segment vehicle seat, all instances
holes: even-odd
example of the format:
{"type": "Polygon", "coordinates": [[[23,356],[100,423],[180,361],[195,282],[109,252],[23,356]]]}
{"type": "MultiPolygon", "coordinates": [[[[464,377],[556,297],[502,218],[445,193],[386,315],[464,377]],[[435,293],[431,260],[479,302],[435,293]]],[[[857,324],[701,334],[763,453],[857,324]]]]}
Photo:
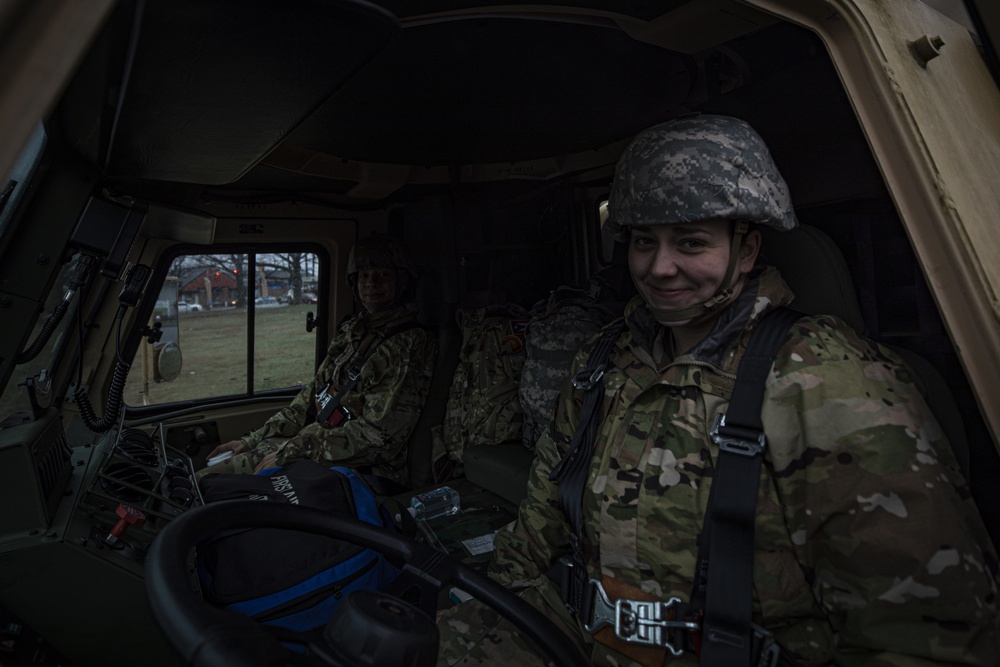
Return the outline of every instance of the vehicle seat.
{"type": "MultiPolygon", "coordinates": [[[[830,237],[817,228],[802,224],[791,232],[779,232],[770,228],[762,228],[763,241],[762,252],[766,261],[776,266],[795,295],[791,307],[810,315],[836,315],[864,335],[866,329],[858,299],[847,264],[840,250],[830,237]]],[[[894,352],[906,363],[924,397],[950,443],[963,473],[968,477],[969,455],[968,443],[960,412],[954,397],[943,376],[931,363],[915,352],[897,346],[883,344],[882,346],[894,352]]]]}
{"type": "Polygon", "coordinates": [[[426,487],[434,483],[433,464],[433,444],[432,429],[443,422],[452,381],[458,363],[462,340],[461,334],[452,317],[443,317],[442,322],[436,326],[438,341],[438,352],[428,393],[424,407],[409,439],[407,455],[411,488],[416,489],[426,487]]]}

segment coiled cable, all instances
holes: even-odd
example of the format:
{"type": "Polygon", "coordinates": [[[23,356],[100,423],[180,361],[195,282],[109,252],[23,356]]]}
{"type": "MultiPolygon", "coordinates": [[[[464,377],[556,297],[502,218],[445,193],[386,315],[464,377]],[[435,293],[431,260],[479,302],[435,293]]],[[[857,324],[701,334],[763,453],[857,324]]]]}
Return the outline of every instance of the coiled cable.
{"type": "Polygon", "coordinates": [[[124,390],[131,364],[122,359],[120,348],[121,328],[122,321],[126,308],[120,307],[117,317],[116,353],[117,361],[113,373],[108,395],[105,415],[99,419],[86,391],[81,382],[73,394],[82,418],[87,428],[96,433],[104,433],[111,429],[118,422],[124,402],[124,390]]]}

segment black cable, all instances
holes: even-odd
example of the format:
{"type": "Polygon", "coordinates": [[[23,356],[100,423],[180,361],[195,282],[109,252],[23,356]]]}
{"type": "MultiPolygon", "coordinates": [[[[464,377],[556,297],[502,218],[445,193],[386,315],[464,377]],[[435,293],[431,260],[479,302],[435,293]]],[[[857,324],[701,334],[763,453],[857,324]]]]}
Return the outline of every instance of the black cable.
{"type": "Polygon", "coordinates": [[[121,326],[126,308],[122,307],[118,311],[116,337],[116,364],[109,389],[105,414],[103,418],[98,417],[82,384],[82,375],[74,396],[85,424],[87,428],[96,433],[105,433],[113,427],[119,419],[124,402],[123,398],[125,385],[131,365],[122,359],[120,351],[121,326]]]}
{"type": "Polygon", "coordinates": [[[15,363],[19,365],[29,362],[39,355],[46,346],[67,311],[72,300],[77,291],[86,285],[90,270],[94,265],[97,259],[90,255],[82,253],[70,279],[70,286],[62,301],[56,306],[44,324],[39,334],[30,346],[21,353],[15,357],[15,363]]]}

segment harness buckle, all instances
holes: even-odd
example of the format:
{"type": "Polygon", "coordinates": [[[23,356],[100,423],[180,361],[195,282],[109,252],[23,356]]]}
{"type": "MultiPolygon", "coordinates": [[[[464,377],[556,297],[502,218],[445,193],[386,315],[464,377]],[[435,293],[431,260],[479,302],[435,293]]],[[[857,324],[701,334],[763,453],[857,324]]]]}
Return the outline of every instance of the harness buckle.
{"type": "Polygon", "coordinates": [[[721,413],[716,416],[710,431],[710,436],[713,442],[722,450],[739,455],[751,457],[761,455],[766,448],[767,439],[765,433],[757,430],[731,426],[727,427],[725,413],[721,413]],[[727,434],[721,431],[727,429],[727,434]]]}
{"type": "Polygon", "coordinates": [[[682,655],[685,649],[678,633],[700,631],[701,625],[698,621],[676,620],[674,605],[682,604],[680,598],[672,597],[665,601],[642,601],[623,599],[611,603],[599,581],[591,579],[589,583],[596,595],[592,595],[593,603],[592,621],[584,625],[584,629],[591,634],[606,626],[614,626],[617,639],[631,643],[665,648],[676,657],[682,655]]]}
{"type": "Polygon", "coordinates": [[[575,389],[583,391],[589,391],[600,381],[604,374],[604,367],[592,369],[585,367],[576,373],[571,383],[575,389]]]}
{"type": "Polygon", "coordinates": [[[781,647],[774,639],[774,634],[756,625],[753,625],[753,641],[757,651],[758,658],[756,663],[756,667],[777,667],[781,653],[781,647]]]}

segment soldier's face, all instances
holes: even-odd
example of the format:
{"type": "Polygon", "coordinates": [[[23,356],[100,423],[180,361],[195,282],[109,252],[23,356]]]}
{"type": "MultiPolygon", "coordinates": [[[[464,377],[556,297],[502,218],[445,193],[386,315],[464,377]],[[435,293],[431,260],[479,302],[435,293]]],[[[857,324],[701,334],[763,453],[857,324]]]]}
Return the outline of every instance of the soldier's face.
{"type": "MultiPolygon", "coordinates": [[[[683,310],[706,302],[718,292],[726,275],[730,257],[732,224],[729,220],[717,219],[697,222],[632,228],[629,244],[628,257],[630,272],[639,291],[652,308],[670,312],[683,310]]],[[[738,286],[743,278],[753,267],[757,253],[759,233],[753,231],[741,248],[733,279],[738,286]]],[[[675,326],[684,326],[689,321],[682,321],[671,324],[675,326]]]]}
{"type": "Polygon", "coordinates": [[[358,289],[360,298],[368,310],[375,310],[390,303],[395,299],[397,291],[397,270],[393,268],[367,268],[358,270],[358,289]]]}

